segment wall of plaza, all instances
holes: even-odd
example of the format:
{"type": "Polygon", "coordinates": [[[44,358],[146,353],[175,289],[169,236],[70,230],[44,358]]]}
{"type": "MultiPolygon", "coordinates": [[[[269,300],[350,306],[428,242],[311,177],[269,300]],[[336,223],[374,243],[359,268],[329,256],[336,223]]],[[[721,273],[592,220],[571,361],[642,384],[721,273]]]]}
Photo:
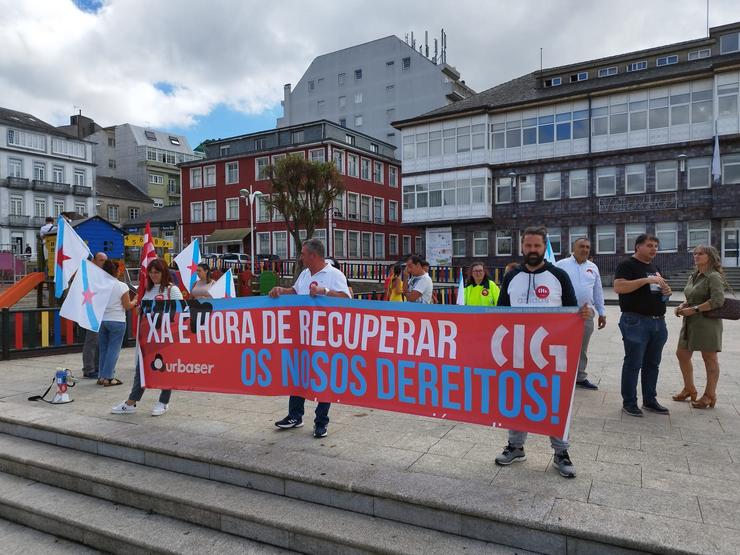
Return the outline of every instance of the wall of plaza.
{"type": "MultiPolygon", "coordinates": [[[[404,222],[429,227],[453,226],[453,263],[463,265],[480,258],[499,267],[518,256],[519,233],[528,225],[547,225],[555,251],[565,255],[571,240],[584,235],[591,239],[593,250],[607,266],[632,251],[634,239],[641,231],[657,233],[665,253],[675,253],[677,263],[684,263],[687,250],[697,243],[711,243],[722,250],[727,229],[740,231],[740,122],[738,101],[739,72],[731,71],[704,78],[625,92],[587,96],[569,101],[452,119],[402,128],[404,222]],[[711,172],[715,120],[721,148],[722,180],[713,184],[711,172]]],[[[738,255],[725,263],[738,265],[738,255]]]]}

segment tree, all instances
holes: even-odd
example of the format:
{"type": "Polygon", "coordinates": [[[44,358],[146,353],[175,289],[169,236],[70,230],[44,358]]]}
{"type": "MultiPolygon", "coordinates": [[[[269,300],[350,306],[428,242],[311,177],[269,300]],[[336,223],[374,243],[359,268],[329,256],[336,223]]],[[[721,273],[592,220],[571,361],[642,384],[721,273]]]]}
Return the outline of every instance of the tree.
{"type": "MultiPolygon", "coordinates": [[[[307,238],[312,237],[316,229],[324,223],[328,210],[332,208],[333,202],[344,190],[341,174],[332,162],[312,162],[301,156],[289,155],[272,166],[268,166],[267,170],[272,186],[272,190],[266,204],[269,210],[277,211],[285,217],[287,229],[293,239],[297,253],[302,247],[299,231],[305,229],[307,238]]],[[[296,265],[296,275],[301,268],[300,259],[296,265]]]]}

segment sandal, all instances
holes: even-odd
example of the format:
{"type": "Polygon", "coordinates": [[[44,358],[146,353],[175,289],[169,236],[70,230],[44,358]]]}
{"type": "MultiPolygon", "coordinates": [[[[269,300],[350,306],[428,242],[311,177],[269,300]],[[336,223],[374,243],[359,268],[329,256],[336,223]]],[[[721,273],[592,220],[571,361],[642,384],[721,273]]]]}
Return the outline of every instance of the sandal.
{"type": "Polygon", "coordinates": [[[103,378],[99,378],[96,382],[97,385],[101,385],[105,386],[108,380],[107,380],[103,378]]]}
{"type": "Polygon", "coordinates": [[[105,386],[103,387],[107,387],[121,385],[124,383],[122,381],[116,378],[111,378],[113,379],[105,380],[103,384],[105,386]]]}

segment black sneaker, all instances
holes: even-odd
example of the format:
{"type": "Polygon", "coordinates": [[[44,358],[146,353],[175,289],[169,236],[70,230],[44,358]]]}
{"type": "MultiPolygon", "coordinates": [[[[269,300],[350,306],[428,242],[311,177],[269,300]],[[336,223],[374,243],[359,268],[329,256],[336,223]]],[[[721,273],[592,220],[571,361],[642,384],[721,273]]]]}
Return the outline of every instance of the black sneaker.
{"type": "Polygon", "coordinates": [[[584,380],[576,382],[576,386],[584,389],[593,390],[598,390],[598,386],[595,384],[591,383],[588,379],[584,379],[584,380]]]}
{"type": "Polygon", "coordinates": [[[642,406],[645,410],[659,414],[668,415],[670,411],[669,409],[659,404],[656,399],[650,402],[644,402],[642,406]]]}
{"type": "Polygon", "coordinates": [[[576,471],[567,451],[562,452],[562,453],[554,455],[554,463],[558,470],[561,476],[568,478],[574,478],[576,475],[576,471]]]}
{"type": "Polygon", "coordinates": [[[629,406],[623,406],[622,411],[624,413],[634,417],[643,417],[643,413],[642,410],[635,405],[631,405],[629,406]]]}
{"type": "Polygon", "coordinates": [[[321,425],[315,425],[313,434],[315,438],[321,438],[326,437],[328,433],[327,426],[321,425]]]}
{"type": "Polygon", "coordinates": [[[286,416],[285,418],[279,421],[275,422],[276,426],[282,429],[288,429],[302,427],[303,423],[301,419],[297,419],[289,416],[286,416]]]}

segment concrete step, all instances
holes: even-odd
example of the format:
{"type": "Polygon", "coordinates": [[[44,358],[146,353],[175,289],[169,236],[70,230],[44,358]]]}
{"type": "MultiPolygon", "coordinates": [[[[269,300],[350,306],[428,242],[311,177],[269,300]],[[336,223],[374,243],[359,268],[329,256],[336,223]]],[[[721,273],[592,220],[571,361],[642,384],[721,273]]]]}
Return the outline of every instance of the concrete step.
{"type": "Polygon", "coordinates": [[[88,548],[80,544],[66,540],[44,532],[0,518],[0,543],[3,555],[26,555],[30,552],[34,555],[93,555],[101,552],[88,548]]]}
{"type": "Polygon", "coordinates": [[[445,555],[450,553],[485,554],[513,554],[514,549],[343,510],[164,470],[11,436],[0,434],[0,470],[21,477],[141,510],[287,549],[308,553],[383,553],[445,555]]]}
{"type": "MultiPolygon", "coordinates": [[[[284,555],[285,551],[232,535],[103,500],[6,473],[0,472],[0,517],[51,534],[109,553],[134,554],[164,554],[187,553],[231,554],[235,553],[284,555]]],[[[26,546],[26,553],[42,553],[31,544],[26,546]]],[[[78,549],[76,553],[85,553],[85,549],[78,549]]]]}

